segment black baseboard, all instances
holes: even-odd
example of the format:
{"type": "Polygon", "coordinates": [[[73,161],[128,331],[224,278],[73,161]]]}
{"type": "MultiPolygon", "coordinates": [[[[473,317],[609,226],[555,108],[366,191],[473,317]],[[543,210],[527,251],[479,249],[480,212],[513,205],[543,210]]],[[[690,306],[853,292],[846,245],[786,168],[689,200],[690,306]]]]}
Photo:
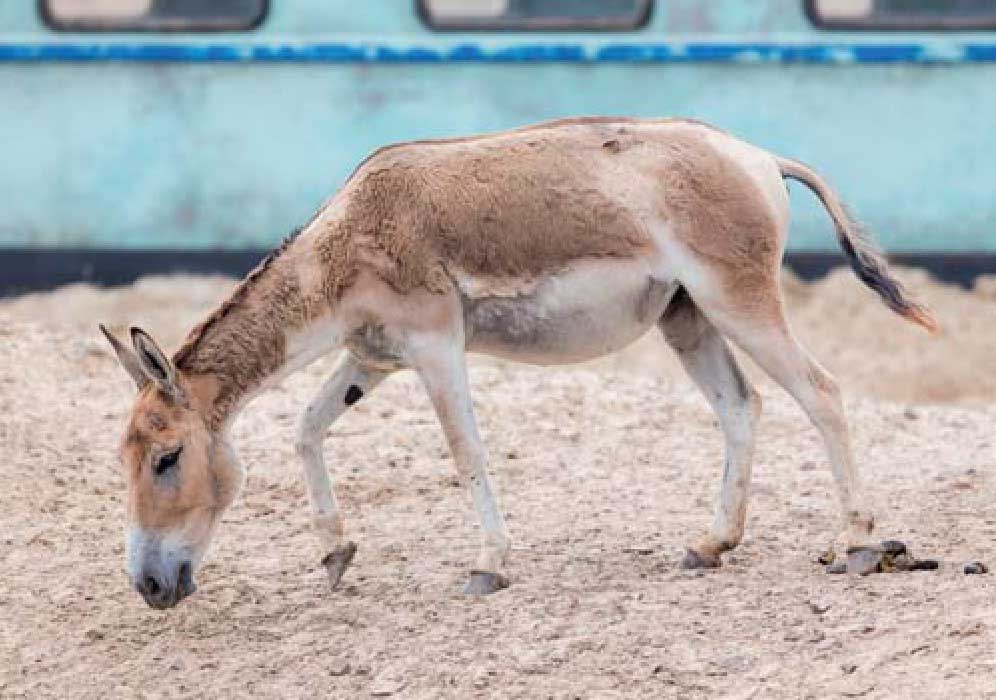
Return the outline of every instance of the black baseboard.
{"type": "MultiPolygon", "coordinates": [[[[890,264],[924,269],[932,276],[938,280],[968,288],[972,286],[978,276],[996,274],[996,252],[981,251],[969,253],[948,253],[944,252],[918,253],[904,253],[888,254],[890,264]]],[[[788,252],[785,262],[797,275],[807,280],[819,279],[835,268],[848,264],[841,254],[829,252],[788,252]]]]}
{"type": "Polygon", "coordinates": [[[88,282],[104,286],[126,285],[145,275],[180,273],[206,274],[213,273],[242,277],[269,251],[261,249],[225,250],[89,249],[0,249],[0,296],[10,296],[26,292],[48,290],[71,283],[88,282]]]}
{"type": "MultiPolygon", "coordinates": [[[[250,270],[268,251],[261,249],[229,250],[23,249],[0,249],[0,296],[10,296],[26,292],[48,290],[75,282],[87,282],[107,286],[128,284],[145,275],[176,273],[217,273],[240,277],[250,270]]],[[[980,274],[996,274],[996,252],[962,253],[942,253],[899,253],[889,257],[896,264],[923,268],[940,280],[969,287],[980,274]]],[[[824,276],[829,270],[846,263],[839,254],[827,252],[788,253],[785,263],[804,279],[814,279],[824,276]]]]}

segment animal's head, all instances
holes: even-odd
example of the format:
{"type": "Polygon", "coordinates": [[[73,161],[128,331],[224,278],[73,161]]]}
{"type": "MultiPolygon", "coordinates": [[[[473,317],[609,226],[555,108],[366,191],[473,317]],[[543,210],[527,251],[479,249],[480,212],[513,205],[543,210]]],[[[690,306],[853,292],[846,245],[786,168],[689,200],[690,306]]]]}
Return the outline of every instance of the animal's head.
{"type": "Polygon", "coordinates": [[[243,472],[223,432],[210,428],[212,389],[210,379],[183,376],[147,333],[132,327],[130,348],[101,326],[102,331],[139,390],[120,445],[120,459],[127,484],[127,568],[132,584],[152,608],[170,608],[195,590],[193,575],[206,550],[221,513],[232,503],[242,482],[243,472]]]}

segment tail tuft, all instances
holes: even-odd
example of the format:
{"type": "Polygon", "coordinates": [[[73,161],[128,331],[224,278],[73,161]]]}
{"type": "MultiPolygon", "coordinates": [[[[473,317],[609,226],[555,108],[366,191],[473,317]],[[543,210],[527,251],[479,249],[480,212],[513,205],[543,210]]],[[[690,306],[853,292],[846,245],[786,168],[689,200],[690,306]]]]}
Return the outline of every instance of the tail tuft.
{"type": "Polygon", "coordinates": [[[920,305],[915,305],[911,309],[909,307],[903,315],[910,320],[925,328],[929,332],[936,335],[941,333],[942,330],[937,320],[932,314],[930,310],[920,305]]]}
{"type": "Polygon", "coordinates": [[[940,327],[932,312],[925,306],[911,299],[902,284],[892,275],[882,254],[862,228],[848,214],[849,236],[840,236],[840,244],[843,252],[856,276],[867,286],[878,294],[888,307],[901,316],[923,327],[934,335],[940,332],[940,327]]]}
{"type": "Polygon", "coordinates": [[[857,277],[867,286],[878,294],[888,307],[898,314],[935,334],[940,332],[940,326],[930,310],[925,306],[911,299],[902,285],[890,271],[884,256],[869,235],[848,212],[836,194],[818,174],[807,166],[794,160],[776,158],[783,175],[801,182],[817,195],[834,222],[838,240],[844,254],[857,277]]]}

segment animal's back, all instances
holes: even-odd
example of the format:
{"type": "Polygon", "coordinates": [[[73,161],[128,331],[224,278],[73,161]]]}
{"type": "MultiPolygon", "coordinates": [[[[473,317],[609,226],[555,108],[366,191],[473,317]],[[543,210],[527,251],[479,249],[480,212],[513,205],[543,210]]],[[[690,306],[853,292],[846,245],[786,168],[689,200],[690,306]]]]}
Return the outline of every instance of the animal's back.
{"type": "Polygon", "coordinates": [[[346,239],[356,248],[356,260],[371,267],[400,292],[420,286],[442,291],[458,276],[483,276],[497,280],[529,278],[562,269],[578,259],[638,257],[654,248],[649,222],[665,206],[661,191],[669,163],[687,164],[689,151],[709,150],[706,133],[720,133],[706,126],[682,120],[646,120],[603,118],[581,118],[541,124],[511,131],[464,138],[406,143],[382,148],[361,164],[342,192],[339,245],[346,239]]]}

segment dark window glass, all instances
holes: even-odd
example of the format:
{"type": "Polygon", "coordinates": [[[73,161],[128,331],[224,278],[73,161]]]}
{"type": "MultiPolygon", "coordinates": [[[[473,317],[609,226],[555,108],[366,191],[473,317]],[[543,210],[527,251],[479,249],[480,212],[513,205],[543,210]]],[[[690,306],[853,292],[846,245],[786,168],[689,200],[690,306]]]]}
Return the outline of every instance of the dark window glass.
{"type": "Polygon", "coordinates": [[[42,15],[48,25],[56,29],[66,31],[227,31],[252,29],[262,21],[267,11],[268,0],[39,0],[42,15]]]}
{"type": "Polygon", "coordinates": [[[652,0],[418,0],[419,11],[427,25],[435,29],[454,30],[601,30],[605,31],[639,29],[649,19],[652,0]]]}
{"type": "Polygon", "coordinates": [[[831,29],[864,29],[955,30],[996,29],[996,0],[806,0],[807,13],[816,26],[831,29]]]}

